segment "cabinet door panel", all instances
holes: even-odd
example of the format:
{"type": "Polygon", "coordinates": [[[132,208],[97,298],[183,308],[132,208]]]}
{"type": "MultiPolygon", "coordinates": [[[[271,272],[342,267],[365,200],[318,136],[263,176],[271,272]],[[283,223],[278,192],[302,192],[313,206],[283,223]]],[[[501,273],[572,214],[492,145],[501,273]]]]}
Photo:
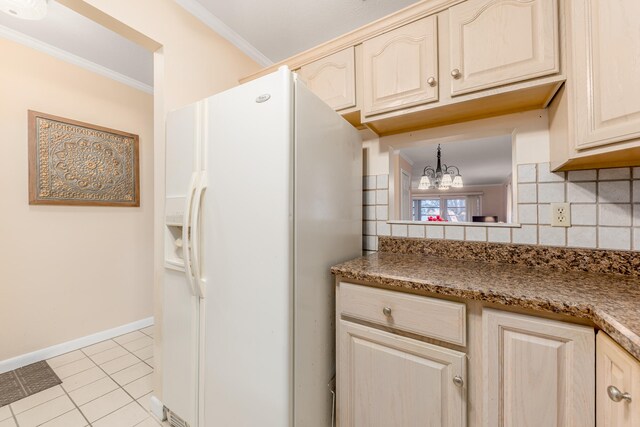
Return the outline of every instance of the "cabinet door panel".
{"type": "Polygon", "coordinates": [[[640,425],[640,376],[640,362],[634,358],[621,348],[607,336],[602,331],[597,334],[596,355],[596,389],[597,427],[630,427],[640,425]],[[624,400],[616,402],[609,397],[606,389],[610,386],[615,386],[619,391],[629,393],[631,397],[631,403],[624,400]]]}
{"type": "Polygon", "coordinates": [[[470,0],[452,7],[449,11],[450,28],[451,94],[457,95],[556,73],[559,71],[559,48],[557,0],[470,0]],[[454,79],[454,70],[460,71],[454,79]]]}
{"type": "Polygon", "coordinates": [[[302,67],[298,73],[301,78],[310,89],[313,92],[329,105],[336,111],[356,106],[355,79],[355,59],[354,48],[350,47],[302,67]]]}
{"type": "Polygon", "coordinates": [[[400,427],[427,426],[458,427],[464,425],[466,416],[465,397],[465,388],[455,386],[452,378],[457,375],[465,380],[465,354],[455,351],[392,334],[372,328],[341,320],[339,326],[338,407],[338,419],[340,427],[400,427]]]}
{"type": "Polygon", "coordinates": [[[365,41],[363,48],[364,115],[371,115],[438,100],[437,77],[437,23],[436,16],[431,16],[365,41]]]}
{"type": "Polygon", "coordinates": [[[573,3],[573,34],[575,38],[572,43],[574,58],[576,94],[576,111],[578,134],[576,144],[578,149],[618,142],[640,137],[640,36],[640,26],[638,22],[640,15],[640,2],[636,0],[603,1],[599,0],[584,0],[573,3]]]}
{"type": "Polygon", "coordinates": [[[483,313],[484,352],[483,357],[487,381],[484,386],[485,412],[484,427],[510,426],[527,427],[586,427],[594,425],[594,364],[595,344],[593,329],[549,320],[486,309],[483,313]]]}

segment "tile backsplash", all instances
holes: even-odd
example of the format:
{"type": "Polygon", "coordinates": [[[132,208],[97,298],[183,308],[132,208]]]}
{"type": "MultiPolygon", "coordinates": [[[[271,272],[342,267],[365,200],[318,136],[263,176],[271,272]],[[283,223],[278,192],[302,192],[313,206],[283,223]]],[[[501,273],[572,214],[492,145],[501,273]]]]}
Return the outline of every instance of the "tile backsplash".
{"type": "Polygon", "coordinates": [[[390,236],[526,244],[535,244],[551,246],[629,250],[640,250],[640,167],[558,172],[551,172],[548,163],[518,165],[517,178],[518,227],[511,227],[416,224],[389,224],[388,175],[364,176],[363,249],[366,253],[377,250],[377,236],[390,236]],[[550,203],[567,202],[571,204],[571,227],[550,227],[551,214],[550,203]]]}

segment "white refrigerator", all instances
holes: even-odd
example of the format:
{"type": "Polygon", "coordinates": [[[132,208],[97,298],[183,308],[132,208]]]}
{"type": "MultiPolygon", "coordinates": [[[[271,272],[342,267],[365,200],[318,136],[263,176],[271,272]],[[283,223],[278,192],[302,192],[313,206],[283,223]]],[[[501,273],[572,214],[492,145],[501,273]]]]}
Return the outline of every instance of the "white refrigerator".
{"type": "Polygon", "coordinates": [[[329,266],[361,254],[362,204],[362,147],[358,132],[311,92],[285,66],[274,73],[242,85],[171,113],[167,119],[165,230],[165,272],[163,288],[162,376],[163,384],[162,401],[172,425],[198,427],[329,427],[332,415],[332,395],[328,386],[335,372],[335,317],[334,288],[329,266]]]}

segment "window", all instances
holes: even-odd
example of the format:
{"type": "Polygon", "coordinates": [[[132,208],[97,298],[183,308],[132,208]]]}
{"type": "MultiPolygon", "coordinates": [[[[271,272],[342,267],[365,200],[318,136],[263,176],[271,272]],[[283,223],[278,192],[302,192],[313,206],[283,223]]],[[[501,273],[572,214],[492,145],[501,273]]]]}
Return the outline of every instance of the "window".
{"type": "Polygon", "coordinates": [[[427,221],[428,217],[433,216],[441,215],[440,206],[440,198],[433,198],[431,199],[414,199],[413,204],[413,220],[418,221],[427,221]]]}
{"type": "Polygon", "coordinates": [[[468,221],[467,202],[467,197],[434,197],[430,198],[413,199],[413,221],[427,221],[429,217],[434,217],[440,215],[444,220],[452,222],[463,222],[468,221]]]}

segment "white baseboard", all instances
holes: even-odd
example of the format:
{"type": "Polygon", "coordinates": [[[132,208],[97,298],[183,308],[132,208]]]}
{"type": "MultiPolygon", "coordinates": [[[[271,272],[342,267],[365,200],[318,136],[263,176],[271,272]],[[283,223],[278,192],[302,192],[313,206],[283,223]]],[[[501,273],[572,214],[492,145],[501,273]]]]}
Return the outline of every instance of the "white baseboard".
{"type": "Polygon", "coordinates": [[[22,355],[12,358],[0,361],[0,374],[33,363],[44,360],[82,348],[109,339],[150,326],[154,324],[154,318],[150,317],[114,328],[76,339],[22,355]]]}

